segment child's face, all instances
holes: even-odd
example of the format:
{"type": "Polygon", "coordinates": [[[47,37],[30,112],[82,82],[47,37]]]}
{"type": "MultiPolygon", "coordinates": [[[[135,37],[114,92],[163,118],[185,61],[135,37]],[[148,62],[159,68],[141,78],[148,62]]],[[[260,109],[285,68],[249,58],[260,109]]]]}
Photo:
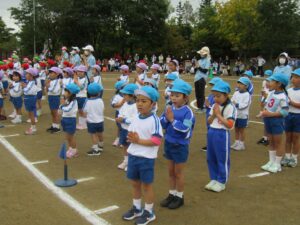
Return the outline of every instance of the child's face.
{"type": "Polygon", "coordinates": [[[77,71],[77,73],[78,77],[83,78],[85,75],[85,73],[80,71],[77,71]]]}
{"type": "Polygon", "coordinates": [[[157,70],[155,69],[151,69],[152,73],[155,74],[157,73],[157,70]]]}
{"type": "Polygon", "coordinates": [[[121,70],[121,73],[125,75],[129,74],[129,71],[125,70],[121,70]]]}
{"type": "Polygon", "coordinates": [[[137,95],[136,103],[139,114],[140,112],[142,115],[146,115],[150,114],[153,108],[155,103],[154,103],[148,98],[142,95],[137,95]]]}
{"type": "Polygon", "coordinates": [[[123,95],[123,96],[126,102],[133,100],[133,96],[132,95],[124,94],[123,95]]]}
{"type": "Polygon", "coordinates": [[[139,75],[140,74],[144,72],[140,67],[136,67],[136,71],[139,75]]]}
{"type": "Polygon", "coordinates": [[[66,78],[70,77],[69,76],[69,74],[68,73],[64,71],[63,73],[63,77],[66,78]]]}
{"type": "Polygon", "coordinates": [[[169,86],[167,85],[172,85],[173,81],[174,80],[166,79],[165,82],[166,85],[169,86]]]}
{"type": "Polygon", "coordinates": [[[14,74],[12,78],[14,82],[15,81],[17,81],[15,82],[20,81],[20,77],[19,76],[14,74]]]}
{"type": "Polygon", "coordinates": [[[176,71],[176,65],[172,62],[171,62],[168,64],[169,70],[174,71],[176,71]]]}
{"type": "Polygon", "coordinates": [[[275,90],[276,91],[281,89],[281,83],[273,80],[271,80],[269,84],[269,86],[271,90],[275,90]]]}
{"type": "Polygon", "coordinates": [[[294,87],[300,87],[300,76],[294,75],[292,75],[291,81],[294,87]]]}
{"type": "Polygon", "coordinates": [[[228,98],[228,94],[222,93],[223,92],[212,91],[212,93],[214,96],[214,98],[215,102],[219,104],[220,105],[224,104],[227,100],[228,98]]]}
{"type": "Polygon", "coordinates": [[[50,79],[52,80],[57,78],[57,74],[54,72],[50,71],[49,76],[50,79]]]}
{"type": "Polygon", "coordinates": [[[173,104],[176,108],[178,108],[186,104],[187,100],[187,95],[186,97],[183,93],[175,92],[171,92],[170,98],[173,104]]]}
{"type": "Polygon", "coordinates": [[[98,75],[98,71],[94,68],[92,70],[92,74],[94,75],[98,75]]]}
{"type": "Polygon", "coordinates": [[[237,88],[241,91],[246,91],[247,90],[247,86],[239,82],[237,84],[237,88]]]}
{"type": "Polygon", "coordinates": [[[65,90],[64,93],[64,97],[65,99],[69,99],[71,95],[71,93],[67,90],[65,90]]]}
{"type": "Polygon", "coordinates": [[[33,80],[33,76],[29,73],[26,73],[26,80],[30,81],[33,80]]]}

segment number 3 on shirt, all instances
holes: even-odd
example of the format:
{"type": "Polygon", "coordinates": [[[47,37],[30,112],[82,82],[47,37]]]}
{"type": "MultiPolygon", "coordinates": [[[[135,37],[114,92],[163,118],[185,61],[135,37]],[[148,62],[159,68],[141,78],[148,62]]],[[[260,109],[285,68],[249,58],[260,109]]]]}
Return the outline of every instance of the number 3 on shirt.
{"type": "Polygon", "coordinates": [[[275,99],[270,99],[270,102],[268,103],[268,107],[272,108],[275,102],[275,99]]]}

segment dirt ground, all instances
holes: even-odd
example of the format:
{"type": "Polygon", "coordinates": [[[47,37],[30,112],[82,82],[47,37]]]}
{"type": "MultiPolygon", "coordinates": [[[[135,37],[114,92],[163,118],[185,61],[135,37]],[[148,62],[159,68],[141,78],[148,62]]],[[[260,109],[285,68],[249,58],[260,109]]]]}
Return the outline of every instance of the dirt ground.
{"type": "MultiPolygon", "coordinates": [[[[300,196],[299,190],[300,180],[300,173],[299,166],[293,169],[285,168],[278,174],[252,178],[246,176],[250,174],[262,172],[259,167],[269,160],[267,148],[255,143],[263,134],[263,125],[258,123],[250,123],[247,131],[246,150],[241,152],[231,152],[231,167],[230,176],[226,191],[218,194],[205,191],[204,187],[209,180],[205,152],[200,150],[206,143],[206,137],[205,114],[196,114],[196,125],[190,147],[190,154],[186,169],[185,207],[173,211],[159,207],[159,202],[168,194],[167,166],[166,161],[163,157],[161,148],[156,164],[156,170],[154,187],[156,196],[155,209],[157,220],[152,224],[163,225],[278,225],[295,225],[300,224],[300,215],[298,211],[300,196]]],[[[70,177],[76,178],[91,177],[96,178],[64,190],[92,211],[114,205],[120,208],[100,215],[104,219],[114,225],[132,224],[132,222],[122,221],[121,216],[132,204],[131,195],[131,186],[123,171],[118,170],[117,165],[122,161],[122,151],[111,146],[116,134],[116,127],[113,121],[105,120],[105,146],[104,153],[98,157],[88,157],[85,153],[91,146],[90,138],[86,131],[78,131],[76,135],[80,157],[69,161],[70,177]]],[[[58,225],[62,224],[83,225],[90,224],[50,192],[34,177],[0,144],[0,225],[58,225]]],[[[58,157],[59,148],[64,139],[63,133],[55,134],[50,134],[45,131],[50,125],[50,116],[47,101],[43,101],[43,115],[39,118],[37,135],[25,137],[24,132],[29,125],[25,123],[15,126],[10,126],[0,129],[0,136],[20,134],[20,136],[5,137],[7,140],[31,162],[49,159],[49,163],[35,165],[38,169],[53,181],[63,176],[63,163],[58,157]]],[[[103,98],[106,106],[105,113],[107,117],[114,117],[114,112],[110,105],[110,100],[114,94],[113,85],[116,80],[117,74],[104,74],[103,79],[105,90],[103,98]]],[[[262,79],[254,78],[255,95],[253,99],[250,116],[250,120],[260,122],[255,116],[259,110],[259,97],[262,79]]],[[[236,77],[226,77],[233,87],[235,83],[236,77]]],[[[193,76],[183,76],[184,79],[193,84],[193,76]]],[[[11,112],[11,105],[6,101],[7,114],[11,112]]],[[[163,98],[161,98],[159,112],[163,109],[163,98]]],[[[4,121],[3,125],[9,125],[10,121],[4,121]]],[[[164,89],[161,82],[159,89],[164,89]]],[[[195,99],[193,94],[191,100],[195,99]]]]}

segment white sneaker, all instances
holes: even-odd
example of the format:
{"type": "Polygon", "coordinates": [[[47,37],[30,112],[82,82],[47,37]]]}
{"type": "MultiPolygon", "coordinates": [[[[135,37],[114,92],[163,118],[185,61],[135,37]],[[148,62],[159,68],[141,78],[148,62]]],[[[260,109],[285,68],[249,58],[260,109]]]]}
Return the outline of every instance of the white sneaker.
{"type": "Polygon", "coordinates": [[[237,141],[236,140],[232,146],[231,144],[231,148],[234,149],[239,145],[239,142],[237,141]]]}
{"type": "Polygon", "coordinates": [[[280,164],[274,163],[272,164],[271,165],[268,169],[269,172],[274,173],[281,172],[282,171],[281,166],[280,164]]]}
{"type": "Polygon", "coordinates": [[[125,170],[126,169],[127,171],[127,167],[128,163],[124,160],[121,164],[118,165],[118,169],[125,170]]]}
{"type": "Polygon", "coordinates": [[[14,111],[7,117],[11,118],[15,118],[17,114],[16,115],[16,111],[14,111]]]}
{"type": "Polygon", "coordinates": [[[42,110],[37,110],[37,115],[38,117],[42,115],[42,110]]]}
{"type": "Polygon", "coordinates": [[[112,144],[113,146],[117,147],[119,144],[119,138],[116,138],[112,144]]]}
{"type": "MultiPolygon", "coordinates": [[[[31,119],[27,119],[26,123],[27,121],[27,123],[31,123],[31,119]]],[[[35,117],[35,123],[39,122],[38,121],[37,117],[36,119],[35,117]]]]}
{"type": "Polygon", "coordinates": [[[22,119],[20,117],[16,117],[12,120],[10,121],[14,124],[17,124],[22,123],[22,119]]]}
{"type": "Polygon", "coordinates": [[[226,187],[225,184],[223,184],[219,182],[216,181],[214,185],[210,187],[212,188],[210,190],[218,193],[224,190],[225,190],[226,187]]]}
{"type": "Polygon", "coordinates": [[[236,145],[234,149],[233,147],[234,150],[239,151],[245,150],[245,148],[244,144],[238,143],[237,147],[236,145]]]}
{"type": "Polygon", "coordinates": [[[212,189],[210,188],[214,185],[216,185],[214,184],[218,181],[214,180],[211,180],[205,187],[205,189],[210,190],[212,189]]]}
{"type": "Polygon", "coordinates": [[[269,162],[262,166],[261,167],[262,170],[269,171],[270,166],[273,164],[270,160],[269,162]]]}

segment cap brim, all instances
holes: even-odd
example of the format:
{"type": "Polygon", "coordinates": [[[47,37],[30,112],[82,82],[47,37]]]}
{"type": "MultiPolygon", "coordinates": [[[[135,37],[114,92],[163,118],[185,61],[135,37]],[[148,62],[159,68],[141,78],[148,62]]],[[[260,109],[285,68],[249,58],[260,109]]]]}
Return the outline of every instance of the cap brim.
{"type": "Polygon", "coordinates": [[[144,91],[140,89],[138,89],[134,91],[134,94],[137,95],[142,95],[150,99],[152,98],[148,95],[149,94],[144,91]]]}

